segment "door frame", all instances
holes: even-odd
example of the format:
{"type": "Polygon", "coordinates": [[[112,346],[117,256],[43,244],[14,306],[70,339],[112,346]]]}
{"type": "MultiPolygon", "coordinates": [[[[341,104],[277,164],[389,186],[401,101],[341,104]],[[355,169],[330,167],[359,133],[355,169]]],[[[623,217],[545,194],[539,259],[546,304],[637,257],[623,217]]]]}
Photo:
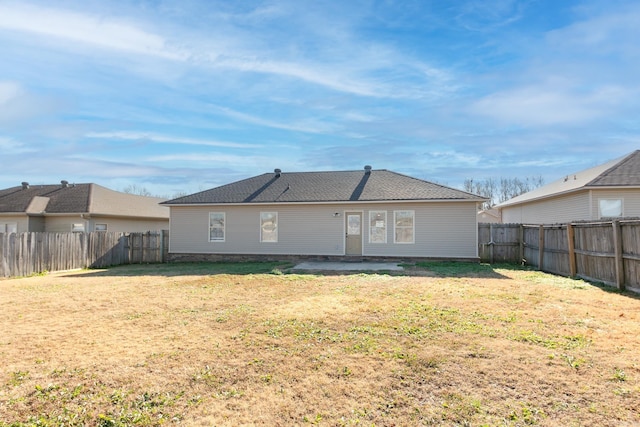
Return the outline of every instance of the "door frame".
{"type": "Polygon", "coordinates": [[[365,219],[363,210],[343,210],[343,216],[344,218],[342,222],[343,224],[344,247],[343,256],[362,256],[364,247],[364,223],[365,219]],[[347,254],[347,223],[349,214],[360,214],[360,254],[347,254]]]}

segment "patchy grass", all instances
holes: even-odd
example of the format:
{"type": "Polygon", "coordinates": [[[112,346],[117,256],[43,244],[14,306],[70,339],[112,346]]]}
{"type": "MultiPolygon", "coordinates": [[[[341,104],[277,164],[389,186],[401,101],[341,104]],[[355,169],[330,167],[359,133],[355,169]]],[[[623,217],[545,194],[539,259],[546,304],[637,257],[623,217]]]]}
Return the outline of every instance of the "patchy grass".
{"type": "MultiPolygon", "coordinates": [[[[482,276],[496,276],[496,267],[488,264],[468,262],[446,261],[439,262],[434,260],[433,262],[420,262],[416,263],[416,266],[429,270],[439,276],[448,277],[446,276],[462,277],[471,276],[475,277],[482,276]]],[[[513,266],[503,266],[510,269],[518,268],[513,266]]]]}
{"type": "Polygon", "coordinates": [[[640,301],[634,294],[609,292],[585,282],[548,275],[523,268],[462,263],[420,264],[412,269],[425,269],[425,274],[286,274],[290,265],[279,263],[206,263],[130,266],[0,281],[0,427],[14,426],[299,425],[353,426],[358,425],[517,425],[634,425],[640,423],[640,301]]]}
{"type": "Polygon", "coordinates": [[[189,262],[184,263],[144,264],[129,265],[113,267],[107,270],[87,270],[91,276],[99,275],[120,276],[142,276],[146,275],[157,276],[207,275],[226,274],[244,275],[249,274],[281,274],[294,265],[289,262],[203,262],[199,263],[189,262]]]}

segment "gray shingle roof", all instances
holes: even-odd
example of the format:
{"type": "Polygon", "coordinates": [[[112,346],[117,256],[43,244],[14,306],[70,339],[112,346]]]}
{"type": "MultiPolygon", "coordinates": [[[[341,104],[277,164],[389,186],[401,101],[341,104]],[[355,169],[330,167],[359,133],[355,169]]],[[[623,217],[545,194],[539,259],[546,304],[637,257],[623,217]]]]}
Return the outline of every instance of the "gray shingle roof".
{"type": "Polygon", "coordinates": [[[569,174],[562,178],[543,186],[513,198],[498,205],[496,207],[500,208],[555,196],[561,194],[565,194],[573,192],[586,190],[590,188],[609,187],[640,187],[640,149],[624,156],[582,171],[569,174]]]}
{"type": "Polygon", "coordinates": [[[74,214],[78,213],[147,218],[169,218],[168,207],[158,204],[166,199],[142,196],[118,192],[89,182],[88,184],[50,185],[31,185],[26,188],[18,186],[0,190],[0,213],[59,214],[74,214]]]}
{"type": "Polygon", "coordinates": [[[589,182],[586,186],[640,186],[640,150],[636,150],[608,169],[589,182]]]}
{"type": "Polygon", "coordinates": [[[20,186],[8,188],[0,191],[0,212],[25,212],[33,199],[37,196],[50,198],[46,208],[47,213],[89,213],[89,208],[91,184],[72,184],[67,187],[63,187],[60,185],[34,185],[24,189],[20,186]]]}
{"type": "Polygon", "coordinates": [[[482,197],[441,185],[385,170],[373,170],[369,173],[363,171],[342,171],[320,172],[267,173],[197,193],[174,199],[163,203],[169,205],[194,204],[258,203],[333,202],[400,201],[431,200],[482,201],[482,197]]]}

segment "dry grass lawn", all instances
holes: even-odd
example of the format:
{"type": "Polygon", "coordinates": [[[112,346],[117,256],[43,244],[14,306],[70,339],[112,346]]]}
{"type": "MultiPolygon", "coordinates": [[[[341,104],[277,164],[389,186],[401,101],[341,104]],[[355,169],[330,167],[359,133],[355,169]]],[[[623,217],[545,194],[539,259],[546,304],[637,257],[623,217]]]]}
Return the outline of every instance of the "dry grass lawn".
{"type": "Polygon", "coordinates": [[[583,282],[516,268],[479,265],[428,265],[400,274],[280,274],[277,264],[228,265],[210,264],[134,266],[61,273],[0,281],[0,426],[258,425],[397,426],[415,425],[504,426],[623,426],[640,425],[640,298],[583,282]]]}

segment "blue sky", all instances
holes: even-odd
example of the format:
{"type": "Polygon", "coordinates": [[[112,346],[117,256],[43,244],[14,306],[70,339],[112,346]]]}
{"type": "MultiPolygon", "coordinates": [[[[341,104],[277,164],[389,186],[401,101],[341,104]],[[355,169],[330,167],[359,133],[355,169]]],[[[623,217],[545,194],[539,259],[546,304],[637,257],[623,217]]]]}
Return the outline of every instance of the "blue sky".
{"type": "Polygon", "coordinates": [[[0,188],[29,183],[93,182],[118,190],[134,185],[163,196],[195,192],[279,168],[286,171],[357,170],[367,164],[460,188],[465,178],[542,176],[547,182],[640,149],[640,3],[634,0],[463,0],[341,1],[114,0],[0,1],[0,188]]]}

